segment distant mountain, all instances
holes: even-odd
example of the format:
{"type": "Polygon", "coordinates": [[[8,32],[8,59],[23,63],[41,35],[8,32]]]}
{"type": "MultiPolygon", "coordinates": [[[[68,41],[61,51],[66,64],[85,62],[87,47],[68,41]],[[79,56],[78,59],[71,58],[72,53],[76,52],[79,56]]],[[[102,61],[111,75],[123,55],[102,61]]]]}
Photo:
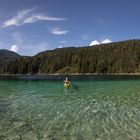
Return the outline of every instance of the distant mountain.
{"type": "Polygon", "coordinates": [[[1,49],[0,52],[0,57],[3,58],[1,57],[6,58],[16,58],[20,57],[20,55],[12,51],[7,50],[5,49],[1,49]]]}
{"type": "Polygon", "coordinates": [[[0,73],[19,74],[25,74],[29,73],[32,74],[36,73],[47,74],[59,73],[60,74],[81,73],[102,73],[106,74],[115,73],[140,73],[140,40],[127,40],[129,41],[124,41],[106,44],[97,45],[93,46],[82,47],[76,48],[78,47],[61,48],[48,51],[41,52],[36,55],[32,57],[24,57],[17,54],[13,52],[2,50],[0,52],[0,64],[2,61],[4,65],[0,66],[0,73]]]}
{"type": "Polygon", "coordinates": [[[0,50],[0,65],[1,65],[5,63],[6,63],[6,61],[10,60],[14,60],[20,57],[20,55],[12,51],[6,50],[7,49],[4,49],[0,50]]]}

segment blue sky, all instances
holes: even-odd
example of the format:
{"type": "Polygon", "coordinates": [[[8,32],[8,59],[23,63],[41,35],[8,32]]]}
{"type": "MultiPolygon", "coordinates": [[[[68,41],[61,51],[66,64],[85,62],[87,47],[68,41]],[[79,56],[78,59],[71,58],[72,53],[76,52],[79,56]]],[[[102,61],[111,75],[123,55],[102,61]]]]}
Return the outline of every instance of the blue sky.
{"type": "Polygon", "coordinates": [[[41,51],[64,47],[73,46],[86,46],[91,44],[94,45],[95,44],[113,42],[131,39],[140,39],[140,7],[140,0],[0,0],[0,49],[7,49],[12,50],[22,55],[34,55],[41,51]]]}

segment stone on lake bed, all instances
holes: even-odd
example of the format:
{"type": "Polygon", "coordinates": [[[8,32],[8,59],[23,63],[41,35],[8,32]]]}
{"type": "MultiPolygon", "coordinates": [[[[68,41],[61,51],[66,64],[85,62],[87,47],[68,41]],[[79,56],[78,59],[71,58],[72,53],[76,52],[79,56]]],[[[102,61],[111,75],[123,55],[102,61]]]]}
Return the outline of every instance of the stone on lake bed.
{"type": "Polygon", "coordinates": [[[19,121],[21,122],[14,122],[14,128],[18,128],[26,124],[25,123],[24,121],[19,121]]]}
{"type": "Polygon", "coordinates": [[[64,89],[62,81],[34,81],[6,80],[0,81],[0,140],[53,140],[76,139],[82,140],[85,139],[95,139],[100,140],[117,139],[121,140],[140,139],[140,103],[140,80],[126,80],[96,81],[86,81],[78,79],[80,81],[71,81],[79,87],[79,90],[75,90],[72,85],[69,89],[64,89]],[[15,95],[12,99],[11,95],[15,95]],[[37,94],[31,94],[35,92],[37,94]]]}
{"type": "Polygon", "coordinates": [[[20,140],[21,139],[20,136],[16,135],[12,135],[8,137],[7,136],[6,140],[20,140]]]}
{"type": "Polygon", "coordinates": [[[22,135],[22,139],[25,140],[38,140],[39,139],[36,134],[36,133],[32,131],[28,131],[28,132],[22,135]]]}

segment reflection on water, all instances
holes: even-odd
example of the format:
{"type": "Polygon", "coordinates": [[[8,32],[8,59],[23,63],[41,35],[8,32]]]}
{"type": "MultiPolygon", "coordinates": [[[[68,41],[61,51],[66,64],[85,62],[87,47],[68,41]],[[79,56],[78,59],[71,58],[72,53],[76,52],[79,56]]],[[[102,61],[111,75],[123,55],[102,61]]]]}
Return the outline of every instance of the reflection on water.
{"type": "Polygon", "coordinates": [[[113,140],[127,140],[140,139],[140,81],[81,81],[73,81],[72,85],[68,88],[64,88],[62,82],[48,81],[0,81],[0,140],[22,140],[61,140],[65,139],[84,140],[113,140]]]}
{"type": "Polygon", "coordinates": [[[75,85],[76,84],[71,84],[70,87],[64,87],[64,94],[68,94],[73,95],[71,94],[77,93],[78,95],[79,91],[79,86],[75,85]]]}

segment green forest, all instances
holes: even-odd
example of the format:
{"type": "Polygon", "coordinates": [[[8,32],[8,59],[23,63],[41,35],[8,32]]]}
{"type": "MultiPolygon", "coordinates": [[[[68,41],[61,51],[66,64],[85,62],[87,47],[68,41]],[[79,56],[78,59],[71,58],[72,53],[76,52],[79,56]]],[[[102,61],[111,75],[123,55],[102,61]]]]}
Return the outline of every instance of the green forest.
{"type": "Polygon", "coordinates": [[[126,41],[118,42],[113,43],[97,45],[95,46],[77,47],[73,47],[61,48],[42,52],[32,57],[28,57],[22,56],[10,59],[2,60],[0,64],[0,73],[3,74],[52,74],[56,73],[61,74],[79,74],[79,73],[83,74],[88,73],[93,74],[93,73],[97,74],[126,73],[140,73],[140,40],[130,40],[126,41]]]}

